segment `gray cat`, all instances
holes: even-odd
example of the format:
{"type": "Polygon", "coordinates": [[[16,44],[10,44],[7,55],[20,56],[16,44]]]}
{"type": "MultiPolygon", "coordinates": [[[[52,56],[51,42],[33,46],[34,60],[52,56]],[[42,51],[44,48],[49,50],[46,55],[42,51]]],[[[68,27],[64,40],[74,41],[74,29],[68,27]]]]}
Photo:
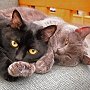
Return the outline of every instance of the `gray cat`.
{"type": "MultiPolygon", "coordinates": [[[[86,46],[87,46],[85,42],[84,43],[85,38],[90,32],[90,28],[89,26],[83,27],[80,28],[73,25],[71,25],[62,20],[62,19],[54,17],[50,17],[48,18],[40,21],[34,22],[37,23],[39,26],[40,24],[44,27],[46,27],[52,25],[56,25],[57,27],[57,29],[54,34],[49,40],[47,53],[38,61],[37,60],[36,67],[37,73],[45,73],[49,71],[52,67],[54,63],[55,62],[60,65],[67,66],[75,66],[79,64],[80,63],[82,63],[88,65],[90,64],[90,56],[89,58],[86,50],[86,46]]],[[[48,37],[48,34],[47,35],[48,37]]]]}

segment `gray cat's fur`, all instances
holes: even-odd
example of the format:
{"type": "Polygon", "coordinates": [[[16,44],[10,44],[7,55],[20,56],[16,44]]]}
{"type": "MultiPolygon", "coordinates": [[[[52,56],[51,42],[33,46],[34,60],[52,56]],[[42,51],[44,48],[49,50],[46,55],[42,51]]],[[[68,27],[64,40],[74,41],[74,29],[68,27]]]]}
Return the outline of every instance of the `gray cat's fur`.
{"type": "Polygon", "coordinates": [[[75,26],[71,25],[67,23],[61,19],[60,18],[50,17],[51,18],[47,18],[47,19],[42,21],[38,21],[38,23],[40,22],[44,22],[44,24],[40,24],[45,27],[46,24],[46,26],[51,25],[56,25],[57,27],[57,29],[53,36],[50,39],[48,45],[48,50],[46,55],[42,57],[39,61],[37,61],[36,65],[37,71],[35,72],[40,73],[45,73],[49,71],[52,67],[54,63],[54,60],[57,64],[65,66],[75,66],[79,64],[80,62],[84,64],[90,64],[90,56],[89,58],[86,50],[86,46],[84,40],[86,36],[90,33],[90,27],[86,26],[88,27],[83,27],[79,28],[75,26]]]}

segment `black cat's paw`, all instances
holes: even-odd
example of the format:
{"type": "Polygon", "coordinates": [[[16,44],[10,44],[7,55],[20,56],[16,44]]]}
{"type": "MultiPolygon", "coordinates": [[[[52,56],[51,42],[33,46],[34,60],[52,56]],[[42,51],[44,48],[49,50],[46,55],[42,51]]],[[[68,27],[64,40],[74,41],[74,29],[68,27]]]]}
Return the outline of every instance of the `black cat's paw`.
{"type": "Polygon", "coordinates": [[[15,77],[19,76],[24,77],[31,76],[35,71],[35,66],[32,64],[26,63],[28,62],[19,61],[17,62],[15,62],[11,64],[8,68],[8,72],[11,76],[15,77]]]}

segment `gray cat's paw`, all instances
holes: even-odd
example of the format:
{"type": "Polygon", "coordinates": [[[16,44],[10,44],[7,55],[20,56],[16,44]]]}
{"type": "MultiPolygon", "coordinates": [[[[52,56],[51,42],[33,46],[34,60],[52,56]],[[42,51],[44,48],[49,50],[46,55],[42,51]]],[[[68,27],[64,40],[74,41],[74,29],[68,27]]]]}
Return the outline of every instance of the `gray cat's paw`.
{"type": "Polygon", "coordinates": [[[36,64],[36,73],[42,73],[40,74],[47,73],[49,70],[50,72],[51,67],[52,69],[53,63],[46,63],[46,62],[42,60],[43,61],[39,60],[41,61],[37,61],[36,64]]]}
{"type": "Polygon", "coordinates": [[[35,68],[34,64],[30,64],[26,62],[20,61],[16,62],[15,62],[11,64],[8,68],[8,72],[10,75],[15,77],[20,76],[25,77],[30,76],[35,72],[35,68]]]}

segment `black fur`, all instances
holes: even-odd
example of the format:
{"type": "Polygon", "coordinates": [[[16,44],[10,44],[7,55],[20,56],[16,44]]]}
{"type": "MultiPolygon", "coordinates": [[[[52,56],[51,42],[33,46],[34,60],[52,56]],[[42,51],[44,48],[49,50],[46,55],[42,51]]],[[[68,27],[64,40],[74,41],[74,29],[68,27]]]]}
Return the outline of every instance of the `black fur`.
{"type": "MultiPolygon", "coordinates": [[[[18,79],[18,77],[13,77],[9,75],[8,70],[7,70],[9,65],[16,61],[23,61],[31,63],[32,62],[37,59],[38,60],[42,55],[46,53],[47,47],[46,41],[45,43],[42,39],[42,36],[40,32],[41,31],[41,27],[39,27],[32,23],[28,23],[27,25],[24,21],[23,22],[20,15],[16,15],[18,16],[18,19],[19,17],[21,21],[18,22],[21,24],[14,25],[12,24],[16,24],[15,23],[3,18],[3,19],[0,20],[0,74],[4,79],[9,81],[13,81],[18,79]],[[38,50],[38,53],[36,55],[32,55],[28,53],[28,50],[31,49],[33,49],[31,48],[38,50]],[[13,48],[10,43],[11,43],[11,40],[13,40],[17,42],[19,46],[17,47],[19,48],[13,48]],[[17,26],[18,25],[20,26],[17,26]]],[[[13,12],[18,14],[20,13],[16,13],[18,12],[16,11],[13,12]]],[[[13,21],[13,16],[12,19],[13,21]]]]}

